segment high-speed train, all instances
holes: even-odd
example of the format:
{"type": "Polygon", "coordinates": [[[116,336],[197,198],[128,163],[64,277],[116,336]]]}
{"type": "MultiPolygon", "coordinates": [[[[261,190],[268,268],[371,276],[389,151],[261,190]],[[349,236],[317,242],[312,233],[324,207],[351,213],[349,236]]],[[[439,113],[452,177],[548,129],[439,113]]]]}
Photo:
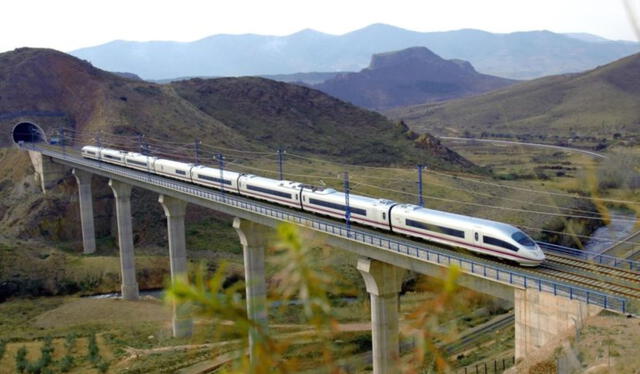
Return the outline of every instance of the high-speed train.
{"type": "MultiPolygon", "coordinates": [[[[349,194],[349,206],[351,222],[450,246],[459,247],[475,252],[514,261],[523,266],[537,266],[546,258],[538,245],[522,231],[508,224],[435,210],[425,208],[415,205],[398,203],[394,201],[349,194]]],[[[330,188],[323,188],[292,181],[276,180],[259,176],[180,162],[136,153],[93,146],[85,146],[81,149],[83,157],[128,167],[220,190],[271,202],[277,204],[344,220],[346,209],[344,193],[330,188]]]]}

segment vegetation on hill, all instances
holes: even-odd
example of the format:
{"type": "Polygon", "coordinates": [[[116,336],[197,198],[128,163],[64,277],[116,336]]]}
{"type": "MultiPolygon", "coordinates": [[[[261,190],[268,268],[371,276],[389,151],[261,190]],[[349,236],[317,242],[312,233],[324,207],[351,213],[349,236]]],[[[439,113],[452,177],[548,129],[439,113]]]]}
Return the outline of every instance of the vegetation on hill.
{"type": "Polygon", "coordinates": [[[195,79],[170,84],[177,94],[198,108],[201,112],[219,120],[245,138],[271,149],[283,148],[291,152],[319,155],[348,163],[388,165],[414,165],[419,162],[428,163],[438,168],[448,167],[471,168],[471,164],[440,146],[426,147],[417,141],[404,125],[393,124],[377,113],[363,110],[310,88],[259,78],[223,78],[212,80],[195,79]]]}
{"type": "Polygon", "coordinates": [[[458,60],[446,60],[423,47],[416,47],[398,51],[373,55],[369,67],[357,73],[343,73],[314,86],[317,89],[359,106],[374,109],[380,109],[448,100],[472,95],[492,90],[513,84],[516,81],[478,73],[469,62],[458,60]]]}
{"type": "Polygon", "coordinates": [[[422,105],[391,110],[387,114],[393,118],[404,120],[414,131],[453,136],[514,138],[537,142],[551,142],[565,144],[569,142],[584,142],[604,146],[616,142],[637,141],[640,129],[640,53],[584,73],[553,76],[522,83],[496,91],[473,97],[443,103],[422,105]]]}
{"type": "MultiPolygon", "coordinates": [[[[347,163],[365,163],[382,165],[427,162],[440,168],[451,169],[466,169],[474,166],[460,157],[451,158],[451,154],[418,147],[403,127],[396,125],[381,115],[355,107],[312,89],[259,78],[233,78],[206,80],[197,79],[161,85],[125,78],[93,68],[90,64],[56,51],[24,48],[0,55],[0,103],[0,114],[27,113],[47,112],[60,114],[59,123],[72,129],[77,139],[91,142],[98,131],[130,137],[128,145],[137,149],[136,135],[143,135],[166,142],[191,143],[196,139],[208,145],[245,150],[274,151],[279,148],[297,152],[335,158],[347,163]]],[[[0,123],[8,132],[18,119],[11,118],[0,123]]],[[[126,146],[126,140],[116,142],[126,146]]]]}
{"type": "MultiPolygon", "coordinates": [[[[477,170],[472,164],[440,144],[436,139],[428,136],[418,137],[400,124],[394,123],[377,114],[340,101],[313,89],[258,78],[195,80],[162,85],[122,77],[96,69],[86,62],[56,51],[24,48],[0,55],[0,127],[4,132],[0,139],[8,147],[11,130],[16,123],[25,120],[41,124],[50,138],[60,126],[66,127],[75,146],[96,143],[96,135],[101,132],[101,144],[139,150],[137,135],[144,134],[152,145],[151,151],[192,161],[192,150],[181,148],[179,143],[193,143],[198,138],[202,143],[204,162],[213,163],[210,157],[219,148],[274,153],[278,147],[305,156],[350,163],[413,167],[419,161],[437,168],[459,170],[477,170]]],[[[76,183],[70,174],[43,196],[27,153],[3,147],[0,152],[0,233],[8,238],[42,238],[76,251],[81,249],[76,183]]],[[[19,255],[9,250],[0,265],[0,294],[4,297],[27,294],[57,294],[89,289],[81,274],[55,272],[55,282],[64,281],[70,286],[48,284],[45,274],[54,261],[62,270],[65,257],[44,252],[42,262],[28,251],[19,255]],[[8,271],[15,264],[21,264],[16,272],[8,271]]],[[[228,252],[238,251],[237,238],[228,223],[230,218],[190,205],[187,216],[190,250],[209,249],[212,241],[219,241],[228,252]]],[[[133,216],[136,246],[158,248],[166,247],[166,225],[163,212],[155,194],[134,188],[133,216]]],[[[105,178],[94,177],[93,185],[96,232],[103,255],[115,255],[115,232],[113,196],[105,178]]],[[[164,273],[150,276],[156,286],[164,273]]],[[[228,158],[237,161],[242,153],[236,152],[228,158]]],[[[104,284],[114,283],[103,278],[104,284]]]]}

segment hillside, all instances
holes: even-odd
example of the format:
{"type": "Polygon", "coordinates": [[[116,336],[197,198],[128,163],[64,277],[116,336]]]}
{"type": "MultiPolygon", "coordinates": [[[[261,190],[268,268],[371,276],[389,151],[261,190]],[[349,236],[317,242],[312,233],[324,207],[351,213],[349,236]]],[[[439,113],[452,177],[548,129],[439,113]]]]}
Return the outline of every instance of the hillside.
{"type": "Polygon", "coordinates": [[[469,62],[457,60],[445,60],[424,47],[412,47],[404,50],[374,55],[368,68],[356,73],[341,74],[313,87],[331,95],[359,106],[374,109],[381,109],[440,101],[469,96],[503,87],[515,83],[515,81],[477,73],[469,62]]]}
{"type": "MultiPolygon", "coordinates": [[[[102,144],[124,146],[137,150],[137,134],[144,134],[152,143],[152,152],[181,153],[179,143],[191,143],[198,138],[206,148],[206,158],[218,147],[231,148],[246,151],[274,152],[279,146],[290,152],[348,163],[383,165],[414,165],[418,162],[428,162],[432,167],[454,170],[470,170],[476,167],[429,136],[418,137],[401,124],[394,124],[379,114],[361,109],[309,88],[257,78],[202,80],[198,79],[167,85],[160,85],[123,77],[97,69],[87,63],[57,51],[26,48],[0,54],[0,124],[5,147],[9,145],[7,133],[22,119],[41,124],[51,137],[59,126],[64,126],[79,139],[76,144],[93,143],[96,132],[102,131],[102,144]]],[[[39,190],[27,153],[0,147],[0,236],[26,238],[44,237],[57,243],[80,238],[78,219],[76,181],[70,176],[44,196],[39,190]]],[[[156,194],[134,189],[133,217],[135,224],[136,244],[164,246],[166,227],[156,194]]],[[[112,195],[104,178],[94,178],[96,232],[99,238],[106,238],[106,247],[115,228],[112,195]]],[[[206,233],[223,225],[218,214],[191,206],[187,217],[188,223],[206,233]]],[[[197,241],[198,235],[189,236],[197,241]]]]}
{"type": "Polygon", "coordinates": [[[559,75],[522,83],[503,89],[478,96],[436,104],[422,105],[392,110],[387,113],[392,118],[405,120],[415,131],[426,131],[440,135],[485,137],[515,137],[537,141],[583,141],[598,142],[616,140],[629,140],[626,136],[638,136],[640,132],[640,60],[640,53],[581,74],[559,75]]]}
{"type": "Polygon", "coordinates": [[[145,79],[155,80],[189,76],[229,76],[283,74],[306,72],[355,72],[367,67],[371,55],[423,45],[445,59],[460,59],[471,62],[479,72],[514,79],[528,79],[553,74],[584,71],[640,51],[638,43],[586,40],[547,31],[535,31],[495,34],[479,30],[467,29],[443,32],[418,32],[382,24],[375,24],[343,35],[331,35],[308,29],[286,36],[275,36],[248,34],[240,35],[214,35],[189,43],[160,41],[138,42],[118,40],[101,45],[75,50],[70,54],[89,61],[104,70],[132,72],[145,79]]]}
{"type": "Polygon", "coordinates": [[[279,148],[300,152],[338,158],[343,162],[362,162],[378,164],[414,164],[419,161],[429,161],[444,168],[468,167],[472,164],[446,153],[421,149],[402,126],[398,126],[379,114],[361,109],[333,98],[317,90],[259,78],[197,79],[162,85],[126,78],[97,69],[85,62],[56,51],[32,49],[20,49],[0,55],[0,118],[7,118],[5,126],[12,126],[11,113],[57,113],[66,126],[80,134],[101,132],[130,136],[133,144],[138,133],[164,141],[192,143],[195,137],[208,145],[247,150],[275,150],[279,148]],[[380,150],[367,153],[367,159],[362,159],[362,151],[372,146],[380,150]]]}

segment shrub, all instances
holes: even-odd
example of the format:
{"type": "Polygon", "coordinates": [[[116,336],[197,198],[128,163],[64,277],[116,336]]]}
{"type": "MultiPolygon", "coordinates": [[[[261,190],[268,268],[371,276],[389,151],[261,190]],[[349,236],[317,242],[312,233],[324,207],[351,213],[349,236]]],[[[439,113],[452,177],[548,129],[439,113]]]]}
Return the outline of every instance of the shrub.
{"type": "Polygon", "coordinates": [[[31,363],[27,363],[26,368],[26,372],[30,374],[41,374],[44,368],[45,368],[43,360],[38,360],[38,361],[31,363]]]}
{"type": "Polygon", "coordinates": [[[48,336],[44,338],[44,343],[42,347],[41,348],[41,357],[39,361],[41,364],[41,368],[45,368],[46,367],[51,363],[52,359],[52,354],[54,350],[53,348],[52,337],[48,336]]]}
{"type": "Polygon", "coordinates": [[[61,359],[60,364],[60,371],[64,373],[69,372],[73,367],[74,362],[73,361],[73,357],[68,354],[61,359]]]}
{"type": "Polygon", "coordinates": [[[28,363],[26,359],[27,352],[26,347],[22,346],[16,353],[15,359],[16,361],[16,369],[19,373],[23,373],[26,370],[28,363]]]}
{"type": "Polygon", "coordinates": [[[96,364],[100,358],[99,352],[99,348],[98,348],[95,334],[93,334],[89,336],[88,350],[88,357],[89,361],[95,365],[97,365],[96,364]]]}
{"type": "Polygon", "coordinates": [[[71,353],[73,350],[74,349],[77,337],[75,333],[71,333],[67,335],[65,339],[65,349],[66,347],[68,353],[71,353]]]}
{"type": "Polygon", "coordinates": [[[105,373],[108,371],[109,367],[109,363],[103,360],[100,360],[96,365],[96,367],[100,373],[105,373]]]}
{"type": "Polygon", "coordinates": [[[612,188],[617,188],[636,189],[640,187],[640,174],[637,170],[636,167],[640,161],[640,156],[631,152],[619,152],[612,154],[602,162],[597,172],[598,187],[602,190],[612,188]]]}

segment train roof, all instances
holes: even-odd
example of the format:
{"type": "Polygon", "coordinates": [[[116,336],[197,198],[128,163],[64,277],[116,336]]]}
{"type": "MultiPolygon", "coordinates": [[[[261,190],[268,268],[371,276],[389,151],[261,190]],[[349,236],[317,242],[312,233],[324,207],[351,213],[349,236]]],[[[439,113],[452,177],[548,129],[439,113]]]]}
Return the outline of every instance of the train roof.
{"type": "Polygon", "coordinates": [[[440,222],[444,225],[463,225],[473,227],[481,227],[485,229],[493,229],[501,232],[505,232],[510,234],[521,230],[511,225],[505,223],[479,218],[425,208],[411,204],[401,204],[398,207],[404,210],[405,214],[411,215],[417,218],[421,216],[433,222],[440,222]]]}
{"type": "Polygon", "coordinates": [[[280,186],[281,187],[296,188],[300,188],[301,183],[293,181],[285,180],[278,180],[270,178],[249,174],[247,175],[245,175],[248,181],[258,182],[259,183],[263,183],[280,186]]]}
{"type": "MultiPolygon", "coordinates": [[[[349,194],[349,199],[350,203],[355,203],[379,205],[390,206],[397,203],[391,200],[374,198],[355,194],[349,194]]],[[[345,197],[345,193],[341,191],[337,191],[331,188],[319,190],[312,190],[311,193],[325,197],[329,200],[334,200],[338,202],[344,203],[345,197]]]]}

